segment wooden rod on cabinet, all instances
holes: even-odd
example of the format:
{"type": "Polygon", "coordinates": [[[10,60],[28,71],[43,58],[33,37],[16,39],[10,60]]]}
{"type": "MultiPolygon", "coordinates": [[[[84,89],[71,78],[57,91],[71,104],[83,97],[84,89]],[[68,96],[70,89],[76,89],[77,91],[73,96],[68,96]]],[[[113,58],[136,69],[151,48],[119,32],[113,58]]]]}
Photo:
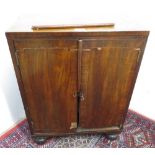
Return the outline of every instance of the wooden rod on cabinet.
{"type": "Polygon", "coordinates": [[[103,27],[108,28],[112,28],[116,25],[113,23],[101,23],[97,24],[82,24],[84,25],[80,24],[68,25],[38,25],[32,26],[32,30],[36,30],[51,29],[61,29],[76,28],[96,28],[103,27]]]}

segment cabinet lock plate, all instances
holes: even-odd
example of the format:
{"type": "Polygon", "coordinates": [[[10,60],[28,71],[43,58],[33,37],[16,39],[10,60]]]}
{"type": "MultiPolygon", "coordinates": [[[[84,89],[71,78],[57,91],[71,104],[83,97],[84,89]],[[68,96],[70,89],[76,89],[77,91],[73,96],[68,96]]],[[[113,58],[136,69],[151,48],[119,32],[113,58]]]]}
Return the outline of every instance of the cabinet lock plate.
{"type": "Polygon", "coordinates": [[[77,128],[77,122],[71,122],[71,124],[70,129],[74,129],[77,128]]]}

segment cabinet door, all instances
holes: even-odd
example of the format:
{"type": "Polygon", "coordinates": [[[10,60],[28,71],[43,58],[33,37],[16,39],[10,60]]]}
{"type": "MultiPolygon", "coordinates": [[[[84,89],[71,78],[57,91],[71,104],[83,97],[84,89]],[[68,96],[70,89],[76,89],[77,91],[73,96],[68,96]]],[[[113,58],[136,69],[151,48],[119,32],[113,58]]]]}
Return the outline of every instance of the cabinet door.
{"type": "Polygon", "coordinates": [[[26,103],[26,107],[28,108],[29,116],[30,118],[31,116],[33,132],[57,133],[72,132],[73,124],[75,127],[77,120],[77,98],[73,97],[73,93],[77,91],[77,50],[73,50],[65,48],[61,49],[55,48],[56,49],[48,48],[28,48],[26,49],[21,49],[17,52],[20,70],[24,89],[25,93],[26,103]]]}
{"type": "Polygon", "coordinates": [[[130,97],[131,97],[131,93],[135,79],[135,75],[140,49],[136,47],[136,41],[118,41],[120,40],[112,41],[99,41],[101,40],[92,41],[86,40],[88,41],[83,41],[83,46],[81,66],[81,88],[83,97],[80,103],[79,118],[79,126],[82,128],[102,128],[107,127],[118,126],[122,123],[123,117],[126,111],[130,97]]]}

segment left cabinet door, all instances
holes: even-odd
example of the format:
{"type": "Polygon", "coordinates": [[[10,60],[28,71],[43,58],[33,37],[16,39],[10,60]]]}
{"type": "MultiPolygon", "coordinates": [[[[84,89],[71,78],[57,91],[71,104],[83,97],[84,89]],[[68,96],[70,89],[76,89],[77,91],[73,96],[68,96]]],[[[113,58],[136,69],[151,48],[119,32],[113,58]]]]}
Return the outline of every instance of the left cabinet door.
{"type": "Polygon", "coordinates": [[[33,124],[32,128],[34,133],[64,133],[73,132],[76,126],[77,118],[77,100],[74,94],[77,90],[77,50],[73,49],[63,48],[24,48],[17,51],[18,62],[24,89],[26,101],[26,105],[28,108],[28,112],[32,120],[33,124]]]}

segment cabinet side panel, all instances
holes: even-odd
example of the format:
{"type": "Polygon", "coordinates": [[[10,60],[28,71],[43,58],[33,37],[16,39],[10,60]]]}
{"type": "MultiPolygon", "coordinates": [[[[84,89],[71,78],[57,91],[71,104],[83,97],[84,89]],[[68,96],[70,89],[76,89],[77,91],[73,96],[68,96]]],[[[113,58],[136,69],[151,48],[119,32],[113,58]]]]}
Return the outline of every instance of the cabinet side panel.
{"type": "Polygon", "coordinates": [[[27,118],[27,119],[29,123],[30,131],[33,135],[33,131],[31,123],[31,118],[28,116],[30,116],[28,110],[27,111],[26,100],[24,90],[23,84],[22,81],[21,75],[17,61],[16,56],[16,49],[14,45],[14,43],[15,41],[9,37],[8,36],[6,32],[7,41],[9,46],[9,48],[13,64],[16,76],[18,85],[22,99],[23,104],[27,118]]]}

